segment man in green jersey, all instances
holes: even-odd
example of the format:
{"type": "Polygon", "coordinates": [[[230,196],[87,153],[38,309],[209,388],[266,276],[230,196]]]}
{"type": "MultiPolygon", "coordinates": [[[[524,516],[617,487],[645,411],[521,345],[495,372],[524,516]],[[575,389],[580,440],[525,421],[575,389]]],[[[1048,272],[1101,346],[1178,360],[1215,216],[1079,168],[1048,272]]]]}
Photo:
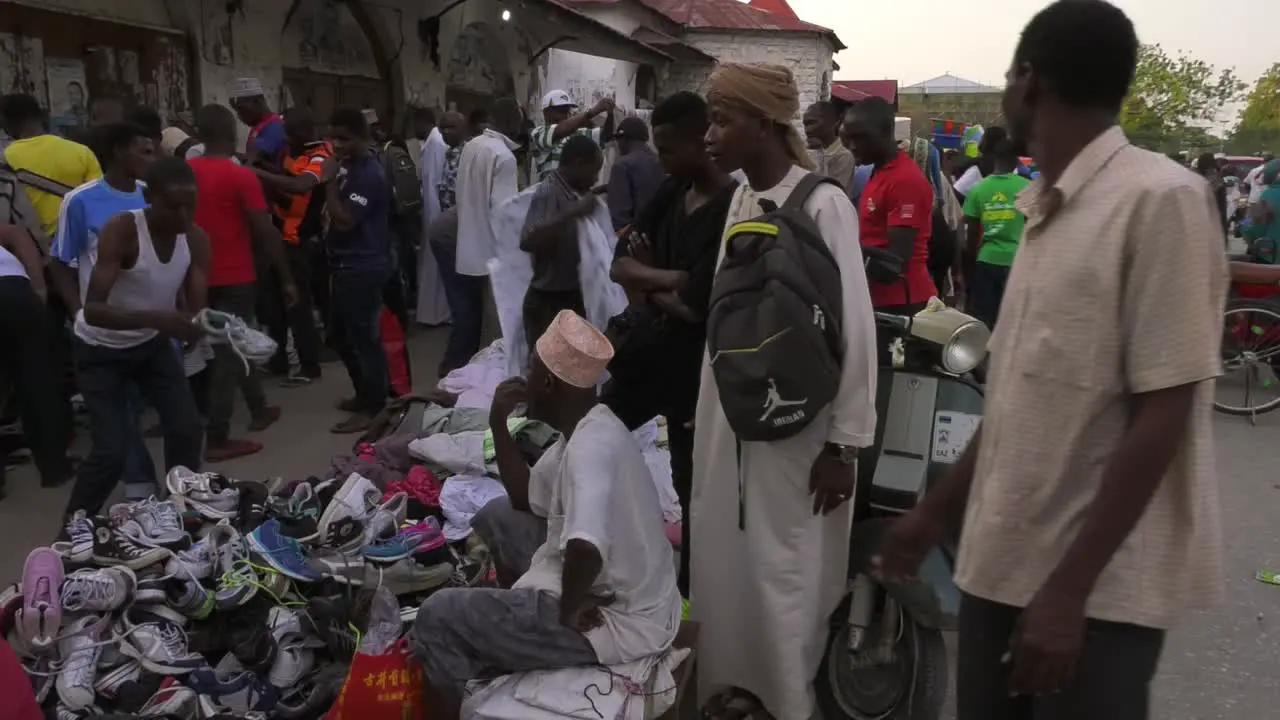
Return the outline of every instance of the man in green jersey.
{"type": "Polygon", "coordinates": [[[990,327],[994,327],[1015,254],[1024,228],[1025,216],[1015,205],[1015,199],[1031,182],[1017,173],[1019,159],[1013,141],[1006,139],[996,144],[994,151],[994,171],[970,190],[963,205],[963,212],[967,222],[967,241],[964,251],[966,283],[969,292],[971,313],[990,327]]]}

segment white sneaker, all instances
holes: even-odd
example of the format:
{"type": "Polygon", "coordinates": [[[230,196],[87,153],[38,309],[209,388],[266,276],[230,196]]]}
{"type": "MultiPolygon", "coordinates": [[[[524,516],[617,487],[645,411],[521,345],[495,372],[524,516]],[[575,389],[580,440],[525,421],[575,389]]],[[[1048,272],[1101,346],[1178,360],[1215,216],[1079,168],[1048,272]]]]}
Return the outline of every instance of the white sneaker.
{"type": "Polygon", "coordinates": [[[283,607],[276,606],[271,608],[268,617],[268,623],[277,648],[277,654],[268,673],[267,679],[270,684],[281,689],[291,688],[298,684],[315,666],[314,652],[306,647],[306,637],[303,632],[301,622],[294,612],[283,607]]]}
{"type": "Polygon", "coordinates": [[[196,541],[189,549],[178,551],[165,564],[165,574],[170,576],[189,577],[198,580],[208,579],[214,572],[215,560],[209,540],[207,538],[196,541]]]}
{"type": "Polygon", "coordinates": [[[407,516],[407,510],[408,494],[403,492],[397,492],[374,509],[365,524],[365,533],[363,542],[365,546],[371,545],[378,540],[395,536],[407,516]]]}
{"type": "Polygon", "coordinates": [[[187,673],[207,663],[200,654],[190,651],[186,634],[179,626],[156,617],[133,612],[125,613],[123,620],[128,637],[123,638],[120,647],[122,653],[135,659],[147,670],[164,675],[174,675],[187,673]]]}
{"type": "Polygon", "coordinates": [[[380,504],[382,494],[372,482],[358,473],[352,472],[324,509],[318,524],[321,538],[327,538],[332,527],[341,521],[350,518],[364,522],[380,504]]]}
{"type": "Polygon", "coordinates": [[[137,718],[197,718],[200,714],[200,705],[197,693],[189,687],[179,684],[173,684],[162,688],[138,711],[137,718]]]}
{"type": "Polygon", "coordinates": [[[216,606],[223,610],[229,610],[243,605],[256,594],[260,583],[256,572],[250,562],[249,550],[244,537],[225,520],[214,527],[207,538],[216,559],[217,570],[219,574],[218,587],[215,597],[216,606]]]}
{"type": "Polygon", "coordinates": [[[103,697],[109,699],[115,699],[119,690],[124,683],[138,680],[142,672],[141,664],[137,660],[129,659],[123,664],[99,674],[94,685],[94,691],[103,697]]]}
{"type": "Polygon", "coordinates": [[[78,720],[104,714],[102,710],[93,705],[80,709],[73,709],[60,702],[56,704],[55,715],[56,720],[78,720]]]}
{"type": "Polygon", "coordinates": [[[115,611],[127,606],[135,597],[137,586],[137,579],[134,572],[126,566],[113,566],[100,569],[84,569],[73,572],[65,578],[61,593],[61,598],[64,610],[71,612],[90,612],[105,613],[115,611]]]}
{"type": "Polygon", "coordinates": [[[181,509],[191,509],[206,519],[212,521],[235,518],[239,513],[239,493],[228,479],[216,473],[197,473],[183,466],[177,466],[166,475],[166,486],[171,495],[170,499],[181,509]]]}
{"type": "Polygon", "coordinates": [[[74,620],[60,638],[58,644],[61,666],[55,682],[56,691],[62,704],[72,711],[85,710],[93,706],[95,695],[94,688],[98,662],[104,644],[100,638],[109,625],[108,616],[88,615],[74,620]]]}
{"type": "Polygon", "coordinates": [[[89,561],[93,555],[95,526],[93,520],[89,518],[84,510],[77,510],[67,522],[65,526],[69,540],[54,543],[51,547],[66,560],[72,563],[84,563],[89,561]]]}
{"type": "Polygon", "coordinates": [[[152,497],[146,500],[134,503],[130,506],[130,514],[142,531],[142,537],[135,538],[140,544],[156,547],[186,546],[190,541],[190,537],[184,528],[181,514],[174,502],[167,501],[161,502],[152,497]]]}
{"type": "Polygon", "coordinates": [[[204,330],[207,337],[211,343],[228,345],[244,364],[246,372],[251,371],[251,364],[268,362],[276,353],[279,346],[270,336],[249,326],[243,319],[235,315],[205,308],[194,319],[204,330]]]}

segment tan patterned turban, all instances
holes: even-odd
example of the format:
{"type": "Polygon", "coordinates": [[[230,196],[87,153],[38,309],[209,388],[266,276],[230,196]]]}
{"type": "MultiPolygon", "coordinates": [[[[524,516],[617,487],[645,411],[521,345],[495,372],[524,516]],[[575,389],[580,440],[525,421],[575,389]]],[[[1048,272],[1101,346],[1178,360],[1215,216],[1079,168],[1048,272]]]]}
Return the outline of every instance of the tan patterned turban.
{"type": "Polygon", "coordinates": [[[787,153],[795,164],[812,171],[814,167],[803,139],[792,123],[799,109],[800,101],[793,74],[789,68],[780,65],[760,64],[720,63],[709,79],[708,100],[736,107],[765,117],[783,128],[787,153]]]}

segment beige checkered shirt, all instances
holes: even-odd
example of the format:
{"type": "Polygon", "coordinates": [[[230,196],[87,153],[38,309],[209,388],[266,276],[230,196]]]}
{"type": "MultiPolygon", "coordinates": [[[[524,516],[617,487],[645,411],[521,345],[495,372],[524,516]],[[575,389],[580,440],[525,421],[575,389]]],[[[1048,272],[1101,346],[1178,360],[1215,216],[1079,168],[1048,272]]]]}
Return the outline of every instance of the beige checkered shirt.
{"type": "Polygon", "coordinates": [[[1089,617],[1159,628],[1170,628],[1188,608],[1215,603],[1222,593],[1222,547],[1219,492],[1213,457],[1212,380],[1221,373],[1220,342],[1227,277],[1222,230],[1207,182],[1163,156],[1133,147],[1117,126],[1097,138],[1071,164],[1054,187],[1037,180],[1016,201],[1028,218],[995,329],[977,469],[967,508],[955,580],[966,593],[1010,605],[1025,606],[1054,569],[1078,533],[1110,458],[1125,433],[1129,395],[1198,382],[1186,439],[1146,511],[1099,580],[1086,608],[1089,617]]]}

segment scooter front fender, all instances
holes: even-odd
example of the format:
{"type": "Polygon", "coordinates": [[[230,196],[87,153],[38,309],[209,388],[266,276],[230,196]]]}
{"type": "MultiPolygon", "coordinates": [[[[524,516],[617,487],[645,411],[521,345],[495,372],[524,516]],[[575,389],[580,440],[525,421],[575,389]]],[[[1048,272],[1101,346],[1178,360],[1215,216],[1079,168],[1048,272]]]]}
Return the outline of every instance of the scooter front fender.
{"type": "MultiPolygon", "coordinates": [[[[919,571],[920,582],[902,585],[884,585],[884,590],[900,604],[920,626],[942,630],[956,629],[960,597],[960,593],[953,579],[953,561],[941,548],[934,548],[925,558],[919,571]]],[[[871,559],[879,551],[883,538],[895,518],[877,518],[859,522],[854,526],[851,537],[850,576],[873,573],[871,559]]]]}

